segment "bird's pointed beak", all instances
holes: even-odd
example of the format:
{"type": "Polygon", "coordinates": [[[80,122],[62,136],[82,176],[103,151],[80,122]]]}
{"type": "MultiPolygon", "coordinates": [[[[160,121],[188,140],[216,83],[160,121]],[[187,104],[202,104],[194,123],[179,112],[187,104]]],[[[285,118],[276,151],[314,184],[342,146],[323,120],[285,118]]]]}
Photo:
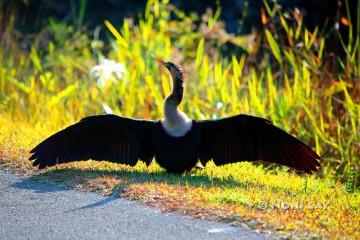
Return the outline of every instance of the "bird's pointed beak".
{"type": "Polygon", "coordinates": [[[161,65],[166,67],[167,65],[167,63],[162,59],[153,55],[153,54],[150,55],[161,65]]]}

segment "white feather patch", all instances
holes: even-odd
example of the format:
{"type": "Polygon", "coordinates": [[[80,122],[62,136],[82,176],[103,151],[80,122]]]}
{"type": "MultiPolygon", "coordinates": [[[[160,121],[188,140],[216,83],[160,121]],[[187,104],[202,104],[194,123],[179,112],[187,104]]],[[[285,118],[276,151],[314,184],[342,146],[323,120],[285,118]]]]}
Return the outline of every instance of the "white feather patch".
{"type": "Polygon", "coordinates": [[[186,114],[180,111],[175,111],[170,118],[166,118],[166,114],[164,119],[161,120],[162,127],[164,128],[165,132],[171,136],[176,137],[180,137],[185,136],[188,131],[192,128],[192,120],[188,118],[186,114]]]}

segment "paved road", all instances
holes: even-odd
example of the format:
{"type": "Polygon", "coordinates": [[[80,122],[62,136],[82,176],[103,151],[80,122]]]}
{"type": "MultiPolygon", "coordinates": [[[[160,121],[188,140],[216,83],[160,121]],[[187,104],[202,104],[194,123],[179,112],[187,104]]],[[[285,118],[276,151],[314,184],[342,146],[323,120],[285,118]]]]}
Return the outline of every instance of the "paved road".
{"type": "Polygon", "coordinates": [[[218,240],[243,239],[260,239],[269,238],[269,236],[261,235],[254,231],[235,227],[216,222],[193,219],[189,217],[175,214],[165,214],[155,209],[119,198],[100,196],[94,193],[86,193],[63,189],[58,187],[31,182],[24,177],[4,173],[0,171],[0,239],[105,239],[143,240],[148,239],[204,239],[209,240],[214,239],[218,240]]]}

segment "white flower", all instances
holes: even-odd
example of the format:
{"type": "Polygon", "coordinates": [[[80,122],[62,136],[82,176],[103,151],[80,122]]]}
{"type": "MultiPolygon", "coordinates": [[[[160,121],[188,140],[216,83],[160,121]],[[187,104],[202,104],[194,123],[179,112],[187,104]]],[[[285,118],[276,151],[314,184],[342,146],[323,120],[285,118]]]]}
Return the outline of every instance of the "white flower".
{"type": "Polygon", "coordinates": [[[126,71],[125,67],[123,64],[116,62],[112,60],[104,59],[100,59],[100,64],[94,66],[90,71],[90,78],[96,80],[98,85],[102,87],[106,86],[108,84],[107,83],[111,82],[115,83],[123,77],[123,75],[126,71]]]}

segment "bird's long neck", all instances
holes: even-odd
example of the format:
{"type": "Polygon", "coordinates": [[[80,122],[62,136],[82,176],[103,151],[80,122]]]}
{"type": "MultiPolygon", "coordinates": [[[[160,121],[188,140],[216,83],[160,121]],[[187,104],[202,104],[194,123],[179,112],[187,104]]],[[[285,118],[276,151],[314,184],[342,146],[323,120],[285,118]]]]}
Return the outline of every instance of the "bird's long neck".
{"type": "Polygon", "coordinates": [[[164,107],[164,112],[165,118],[169,119],[169,120],[173,119],[176,114],[178,110],[178,106],[181,102],[183,98],[184,90],[184,80],[181,71],[173,71],[175,72],[171,72],[173,82],[172,87],[172,91],[169,96],[166,97],[164,107]]]}
{"type": "Polygon", "coordinates": [[[191,129],[191,120],[187,116],[187,115],[178,109],[178,106],[181,102],[183,97],[184,91],[184,79],[181,70],[176,70],[171,73],[173,82],[172,91],[169,96],[166,97],[164,105],[164,116],[163,125],[165,129],[170,135],[177,136],[181,136],[185,135],[187,131],[191,129]]]}

